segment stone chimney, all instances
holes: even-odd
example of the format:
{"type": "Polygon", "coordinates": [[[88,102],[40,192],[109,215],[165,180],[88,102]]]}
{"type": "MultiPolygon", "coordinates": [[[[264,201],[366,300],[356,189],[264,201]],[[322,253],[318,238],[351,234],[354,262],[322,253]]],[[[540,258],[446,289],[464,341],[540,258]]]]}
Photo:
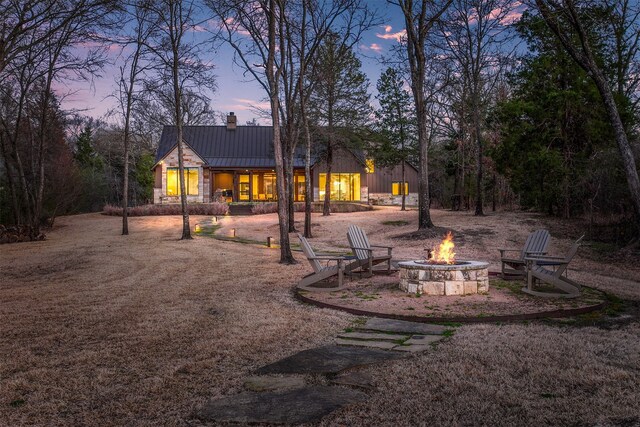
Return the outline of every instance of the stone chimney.
{"type": "Polygon", "coordinates": [[[230,112],[228,116],[227,117],[227,121],[226,126],[227,124],[227,130],[235,130],[237,126],[237,116],[235,116],[234,112],[230,112]]]}

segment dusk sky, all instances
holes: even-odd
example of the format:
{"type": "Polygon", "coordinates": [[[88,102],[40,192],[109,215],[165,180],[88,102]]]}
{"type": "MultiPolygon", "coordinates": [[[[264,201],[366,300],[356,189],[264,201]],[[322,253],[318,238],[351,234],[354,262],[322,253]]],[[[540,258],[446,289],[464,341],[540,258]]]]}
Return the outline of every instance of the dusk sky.
{"type": "MultiPolygon", "coordinates": [[[[215,72],[218,89],[211,99],[212,108],[223,113],[231,111],[236,112],[240,125],[257,116],[261,124],[268,124],[268,120],[258,117],[252,109],[255,105],[268,107],[263,89],[248,76],[244,76],[241,68],[232,64],[232,51],[228,46],[220,46],[216,52],[211,43],[211,54],[202,58],[208,61],[212,61],[215,67],[215,72]]],[[[404,32],[404,21],[399,9],[383,0],[373,0],[369,3],[378,7],[381,24],[369,30],[358,45],[356,51],[363,64],[363,69],[370,79],[370,92],[374,99],[376,82],[385,66],[380,61],[383,56],[390,54],[390,49],[404,32]]],[[[73,82],[59,86],[59,93],[72,92],[62,102],[63,109],[85,110],[80,113],[98,118],[103,117],[108,110],[114,107],[114,100],[109,97],[115,87],[115,76],[122,61],[117,58],[118,50],[113,48],[112,53],[114,64],[104,70],[103,77],[94,79],[92,86],[89,82],[73,82]]]]}

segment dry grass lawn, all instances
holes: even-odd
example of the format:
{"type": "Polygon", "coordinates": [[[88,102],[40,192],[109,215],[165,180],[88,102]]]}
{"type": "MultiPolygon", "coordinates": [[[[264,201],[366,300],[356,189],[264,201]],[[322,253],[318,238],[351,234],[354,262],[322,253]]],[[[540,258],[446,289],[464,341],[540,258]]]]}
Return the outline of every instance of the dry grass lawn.
{"type": "MultiPolygon", "coordinates": [[[[278,265],[278,250],[199,237],[191,241],[179,241],[180,217],[139,217],[130,219],[131,236],[119,236],[120,218],[92,214],[61,218],[46,241],[0,246],[0,426],[102,425],[193,425],[192,412],[210,398],[241,392],[243,379],[256,368],[296,352],[332,342],[334,335],[355,322],[355,316],[302,305],[292,298],[291,287],[310,268],[305,262],[294,266],[278,265]]],[[[629,425],[640,424],[640,323],[636,319],[606,328],[593,326],[573,327],[544,323],[463,326],[434,351],[366,369],[374,376],[376,386],[367,402],[340,410],[323,420],[323,425],[629,425]]],[[[478,219],[466,213],[433,211],[434,222],[455,231],[460,257],[489,260],[497,271],[497,246],[521,246],[529,231],[541,226],[549,227],[554,237],[552,251],[561,254],[579,234],[570,224],[524,213],[501,213],[478,219]]],[[[430,241],[399,240],[396,236],[416,228],[417,211],[381,210],[313,217],[314,247],[328,249],[345,248],[347,225],[355,222],[365,228],[373,242],[395,246],[394,256],[410,259],[422,256],[430,241]],[[407,226],[381,225],[390,220],[408,221],[407,226]]],[[[629,300],[640,301],[640,263],[632,260],[601,258],[587,248],[572,266],[572,277],[629,300]]],[[[276,215],[224,218],[222,234],[235,227],[240,237],[262,240],[277,235],[276,215]]]]}

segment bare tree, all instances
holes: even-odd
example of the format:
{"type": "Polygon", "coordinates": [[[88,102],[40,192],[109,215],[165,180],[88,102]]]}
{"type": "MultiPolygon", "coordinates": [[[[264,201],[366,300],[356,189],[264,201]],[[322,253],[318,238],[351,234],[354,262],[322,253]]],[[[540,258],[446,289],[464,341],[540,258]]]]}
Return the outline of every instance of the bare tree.
{"type": "Polygon", "coordinates": [[[144,44],[155,54],[156,62],[154,79],[147,79],[145,83],[146,88],[158,96],[163,104],[172,106],[172,118],[177,130],[178,168],[183,223],[181,239],[191,239],[186,189],[184,174],[184,133],[185,111],[183,107],[185,94],[190,90],[195,91],[207,89],[213,90],[215,86],[213,78],[209,73],[212,67],[200,60],[200,52],[201,44],[188,42],[187,34],[194,31],[199,23],[196,19],[199,11],[195,1],[184,2],[177,0],[164,0],[159,2],[151,2],[148,7],[152,10],[152,23],[157,22],[158,31],[152,42],[144,44]],[[163,90],[167,86],[172,88],[170,92],[163,90]]]}
{"type": "Polygon", "coordinates": [[[419,192],[418,196],[419,210],[418,228],[421,229],[434,227],[431,219],[429,206],[430,202],[428,168],[428,153],[429,143],[427,107],[425,96],[425,86],[426,60],[425,49],[430,32],[438,20],[450,5],[452,0],[415,0],[400,0],[394,1],[388,0],[393,4],[398,5],[403,13],[407,33],[406,38],[407,57],[409,63],[411,79],[411,86],[416,110],[417,120],[420,170],[419,179],[419,192]]]}
{"type": "Polygon", "coordinates": [[[467,97],[462,97],[461,101],[463,106],[468,103],[471,109],[471,128],[476,147],[476,192],[475,215],[483,216],[483,154],[484,150],[483,137],[483,124],[487,104],[504,69],[513,50],[512,39],[509,31],[510,15],[514,6],[513,0],[454,0],[446,15],[439,27],[445,43],[445,49],[452,63],[456,65],[456,73],[462,82],[462,88],[468,90],[467,97]]]}
{"type": "Polygon", "coordinates": [[[270,105],[270,116],[272,121],[278,207],[280,250],[280,263],[291,264],[296,262],[291,252],[289,237],[289,204],[285,173],[285,153],[283,147],[281,121],[281,82],[283,70],[287,63],[287,50],[284,33],[286,0],[208,0],[207,4],[220,24],[220,30],[217,36],[234,50],[234,62],[252,76],[264,90],[268,97],[270,105]]]}
{"type": "Polygon", "coordinates": [[[129,173],[131,134],[131,121],[137,87],[139,80],[146,68],[143,63],[145,50],[145,46],[156,26],[150,22],[148,15],[151,13],[145,1],[138,1],[128,6],[127,13],[131,14],[131,19],[133,26],[132,35],[123,41],[125,47],[132,46],[133,50],[120,69],[120,77],[117,82],[118,86],[117,98],[121,115],[124,121],[123,132],[124,162],[122,199],[123,212],[122,217],[122,235],[128,235],[129,173]]]}
{"type": "MultiPolygon", "coordinates": [[[[82,2],[69,9],[53,1],[45,8],[35,4],[25,5],[26,14],[8,15],[9,19],[2,29],[3,34],[12,25],[23,25],[3,40],[0,77],[2,76],[2,98],[6,103],[0,117],[0,132],[4,133],[0,141],[8,176],[12,170],[17,179],[9,179],[16,221],[21,222],[24,214],[33,239],[39,237],[46,176],[45,165],[45,154],[51,138],[52,108],[57,101],[52,89],[54,81],[77,78],[86,80],[98,72],[104,63],[103,51],[95,34],[107,26],[109,14],[114,10],[109,2],[82,2]],[[89,48],[85,55],[75,49],[80,43],[95,43],[97,47],[89,48]]],[[[12,12],[12,8],[3,3],[1,7],[12,12]]]]}
{"type": "Polygon", "coordinates": [[[616,141],[622,160],[632,202],[635,208],[637,229],[640,230],[640,181],[634,155],[629,142],[622,119],[613,95],[612,89],[597,61],[581,16],[573,0],[535,0],[535,4],[542,15],[547,25],[558,38],[567,52],[586,72],[594,82],[600,94],[613,128],[616,141]]]}

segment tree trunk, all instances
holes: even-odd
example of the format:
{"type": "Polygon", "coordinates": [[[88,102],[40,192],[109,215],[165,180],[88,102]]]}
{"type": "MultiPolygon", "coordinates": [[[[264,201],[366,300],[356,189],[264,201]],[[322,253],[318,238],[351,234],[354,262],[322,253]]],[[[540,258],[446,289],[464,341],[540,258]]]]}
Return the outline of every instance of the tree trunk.
{"type": "Polygon", "coordinates": [[[294,184],[293,161],[293,149],[292,147],[287,150],[288,152],[285,156],[285,166],[286,186],[287,192],[288,214],[288,228],[289,233],[296,232],[295,223],[294,211],[295,211],[294,201],[295,193],[294,184]]]}
{"type": "Polygon", "coordinates": [[[331,141],[331,137],[329,137],[329,141],[327,146],[327,150],[326,161],[327,167],[325,185],[325,194],[323,208],[323,216],[329,216],[331,212],[330,207],[330,190],[331,176],[333,156],[333,150],[331,141]]]}
{"type": "Polygon", "coordinates": [[[406,209],[406,196],[405,187],[406,177],[405,166],[405,162],[403,159],[401,163],[402,171],[402,181],[401,188],[402,200],[401,211],[405,211],[406,209]]]}
{"type": "Polygon", "coordinates": [[[283,162],[284,158],[281,136],[281,132],[279,110],[280,112],[278,75],[276,75],[275,66],[276,40],[276,0],[269,0],[269,6],[265,10],[268,21],[268,41],[269,45],[266,69],[266,74],[268,83],[273,131],[273,143],[276,168],[276,186],[278,198],[277,206],[278,210],[280,242],[280,263],[287,264],[294,264],[296,262],[291,252],[288,230],[289,225],[288,218],[288,207],[287,194],[285,184],[285,174],[283,162]]]}
{"type": "Polygon", "coordinates": [[[305,210],[304,233],[305,238],[312,238],[311,217],[312,205],[311,196],[312,192],[311,179],[311,169],[310,165],[311,159],[311,140],[307,118],[304,109],[304,103],[301,106],[301,111],[306,142],[305,159],[305,210]]]}
{"type": "MultiPolygon", "coordinates": [[[[129,116],[128,112],[129,110],[129,106],[127,106],[127,117],[125,118],[124,141],[124,158],[123,181],[123,186],[122,205],[123,209],[122,220],[122,235],[128,235],[128,190],[129,182],[128,184],[129,166],[129,116]]],[[[128,97],[129,100],[129,94],[128,97]]]]}
{"type": "Polygon", "coordinates": [[[477,154],[476,200],[475,212],[474,216],[484,216],[483,207],[483,190],[482,186],[483,176],[483,147],[481,134],[480,115],[478,98],[479,96],[477,87],[475,88],[473,96],[474,109],[473,116],[475,132],[475,136],[478,153],[477,154]]]}

